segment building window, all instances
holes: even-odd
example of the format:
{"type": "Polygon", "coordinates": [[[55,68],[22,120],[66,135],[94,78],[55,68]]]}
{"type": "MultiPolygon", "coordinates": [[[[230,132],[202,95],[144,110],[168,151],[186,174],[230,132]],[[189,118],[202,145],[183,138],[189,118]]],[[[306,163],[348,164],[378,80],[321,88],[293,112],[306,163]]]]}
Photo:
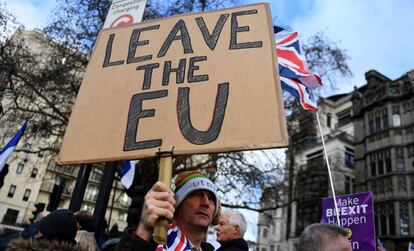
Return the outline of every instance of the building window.
{"type": "Polygon", "coordinates": [[[389,127],[389,123],[388,118],[387,108],[384,108],[382,111],[382,112],[383,128],[386,129],[389,127]]]}
{"type": "Polygon", "coordinates": [[[400,147],[399,147],[397,148],[396,149],[396,163],[397,171],[405,171],[405,167],[404,152],[404,148],[400,147]]]}
{"type": "Polygon", "coordinates": [[[30,196],[31,190],[30,189],[26,189],[23,197],[23,201],[28,201],[28,200],[30,196]]]}
{"type": "Polygon", "coordinates": [[[351,109],[347,109],[347,110],[342,111],[338,113],[337,112],[338,121],[338,125],[339,127],[347,124],[351,122],[351,109]]]}
{"type": "Polygon", "coordinates": [[[91,176],[91,179],[95,181],[100,182],[102,181],[103,173],[103,171],[97,168],[93,168],[91,176]]]}
{"type": "Polygon", "coordinates": [[[368,117],[368,121],[369,133],[370,134],[374,133],[374,123],[372,114],[371,113],[368,117]]]}
{"type": "Polygon", "coordinates": [[[410,183],[411,191],[414,191],[414,175],[410,176],[410,183]]]}
{"type": "Polygon", "coordinates": [[[377,186],[376,181],[372,180],[374,181],[371,181],[371,189],[374,194],[378,193],[377,192],[377,186]]]}
{"type": "Polygon", "coordinates": [[[270,246],[270,251],[275,251],[275,246],[273,245],[270,246]]]}
{"type": "Polygon", "coordinates": [[[389,227],[389,235],[394,235],[395,233],[395,219],[393,206],[391,203],[387,208],[388,219],[389,227]]]}
{"type": "Polygon", "coordinates": [[[387,235],[387,216],[384,214],[383,213],[380,217],[380,223],[381,227],[380,231],[380,235],[387,235]]]}
{"type": "Polygon", "coordinates": [[[119,200],[118,200],[121,205],[125,207],[129,207],[131,205],[132,201],[131,197],[128,196],[127,193],[122,193],[122,194],[119,198],[119,200]]]}
{"type": "Polygon", "coordinates": [[[391,177],[387,178],[384,181],[385,188],[385,192],[393,192],[393,182],[391,177]]]}
{"type": "Polygon", "coordinates": [[[86,190],[85,195],[85,199],[88,200],[92,201],[96,201],[98,193],[99,190],[97,186],[89,185],[86,190]]]}
{"type": "Polygon", "coordinates": [[[405,236],[409,236],[410,234],[410,227],[409,210],[408,203],[406,202],[400,202],[400,227],[401,235],[405,236]]]}
{"type": "Polygon", "coordinates": [[[331,113],[327,113],[327,127],[330,128],[331,128],[332,121],[332,117],[331,113]]]}
{"type": "Polygon", "coordinates": [[[370,157],[371,161],[370,164],[371,172],[371,176],[375,176],[376,174],[376,168],[375,155],[371,155],[370,157]]]}
{"type": "Polygon", "coordinates": [[[392,172],[391,158],[389,157],[388,156],[385,160],[386,172],[388,173],[392,172]]]}
{"type": "Polygon", "coordinates": [[[407,191],[407,184],[405,176],[399,176],[398,179],[398,190],[403,191],[407,191]]]}
{"type": "Polygon", "coordinates": [[[382,194],[383,192],[384,194],[385,188],[385,183],[384,185],[385,181],[382,179],[377,181],[377,185],[378,193],[382,194]]]}
{"type": "Polygon", "coordinates": [[[127,218],[128,214],[124,212],[120,212],[118,218],[118,220],[123,222],[127,222],[127,218]]]}
{"type": "Polygon", "coordinates": [[[382,159],[379,159],[378,162],[378,175],[380,175],[384,174],[384,163],[382,159]]]}
{"type": "Polygon", "coordinates": [[[395,127],[399,127],[401,126],[401,122],[400,115],[398,114],[394,114],[393,117],[393,126],[395,127]]]}
{"type": "Polygon", "coordinates": [[[24,166],[24,164],[23,163],[19,163],[16,169],[16,174],[21,174],[23,170],[24,166]]]}
{"type": "Polygon", "coordinates": [[[81,209],[82,210],[90,212],[92,215],[94,211],[94,205],[84,204],[82,204],[81,209]]]}
{"type": "Polygon", "coordinates": [[[263,238],[267,238],[268,232],[267,228],[263,228],[263,238]]]}
{"type": "Polygon", "coordinates": [[[11,225],[15,225],[16,222],[20,211],[8,208],[4,216],[3,217],[2,223],[4,224],[11,225]]]}
{"type": "Polygon", "coordinates": [[[14,194],[16,190],[16,186],[15,185],[11,185],[9,189],[8,195],[7,196],[11,198],[13,198],[14,194]]]}
{"type": "Polygon", "coordinates": [[[345,176],[345,194],[351,194],[353,191],[353,183],[354,179],[349,176],[345,176]]]}
{"type": "Polygon", "coordinates": [[[31,174],[30,178],[31,177],[32,178],[36,178],[38,171],[38,169],[37,168],[33,168],[31,174]]]}
{"type": "Polygon", "coordinates": [[[354,168],[355,154],[353,149],[348,147],[345,147],[345,165],[350,168],[354,168]]]}
{"type": "Polygon", "coordinates": [[[381,126],[381,118],[379,112],[377,112],[375,116],[375,131],[380,131],[382,129],[381,126]]]}

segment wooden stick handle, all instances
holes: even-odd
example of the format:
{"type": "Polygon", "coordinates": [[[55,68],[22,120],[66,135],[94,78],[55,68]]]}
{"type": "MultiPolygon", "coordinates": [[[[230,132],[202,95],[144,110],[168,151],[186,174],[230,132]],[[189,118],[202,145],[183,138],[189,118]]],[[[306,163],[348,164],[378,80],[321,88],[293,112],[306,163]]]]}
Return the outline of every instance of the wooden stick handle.
{"type": "MultiPolygon", "coordinates": [[[[163,182],[163,183],[169,187],[171,186],[172,172],[172,154],[170,153],[160,154],[159,171],[159,176],[158,180],[163,182]]],[[[167,242],[167,230],[166,228],[168,224],[168,220],[164,218],[159,218],[156,223],[156,224],[154,228],[154,241],[159,244],[164,244],[164,246],[167,242]]]]}

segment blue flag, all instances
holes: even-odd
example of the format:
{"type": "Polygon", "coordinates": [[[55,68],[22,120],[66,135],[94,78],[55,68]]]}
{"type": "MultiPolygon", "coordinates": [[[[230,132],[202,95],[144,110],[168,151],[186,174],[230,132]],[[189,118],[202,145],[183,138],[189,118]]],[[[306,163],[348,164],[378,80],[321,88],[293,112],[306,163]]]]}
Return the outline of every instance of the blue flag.
{"type": "Polygon", "coordinates": [[[13,136],[13,137],[0,152],[0,171],[2,170],[5,165],[7,160],[15,149],[19,141],[23,135],[26,129],[28,121],[28,119],[26,119],[24,123],[17,133],[13,136]]]}

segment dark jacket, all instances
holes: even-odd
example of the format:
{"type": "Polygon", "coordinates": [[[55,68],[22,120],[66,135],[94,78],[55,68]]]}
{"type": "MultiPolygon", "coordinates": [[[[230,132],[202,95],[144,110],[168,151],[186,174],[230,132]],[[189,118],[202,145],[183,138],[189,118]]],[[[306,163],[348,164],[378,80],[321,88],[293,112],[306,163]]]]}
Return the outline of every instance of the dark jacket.
{"type": "Polygon", "coordinates": [[[216,250],[219,251],[248,251],[248,245],[246,241],[242,238],[238,239],[236,239],[220,242],[221,246],[216,250]]]}
{"type": "Polygon", "coordinates": [[[80,247],[77,245],[64,242],[49,241],[44,239],[18,239],[11,241],[8,245],[6,251],[30,251],[34,250],[51,251],[82,251],[80,247]]]}
{"type": "MultiPolygon", "coordinates": [[[[124,233],[124,234],[121,239],[117,246],[116,251],[153,251],[157,248],[157,244],[153,241],[147,241],[134,234],[132,229],[124,233]]],[[[215,249],[214,248],[211,244],[207,243],[201,243],[201,247],[203,251],[212,251],[215,249]]]]}

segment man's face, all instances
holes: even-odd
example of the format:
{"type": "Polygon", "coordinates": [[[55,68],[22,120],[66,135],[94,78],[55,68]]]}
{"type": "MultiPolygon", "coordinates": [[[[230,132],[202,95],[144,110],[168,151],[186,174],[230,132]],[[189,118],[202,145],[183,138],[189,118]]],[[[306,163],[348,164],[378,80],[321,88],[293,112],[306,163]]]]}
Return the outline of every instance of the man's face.
{"type": "Polygon", "coordinates": [[[216,231],[217,241],[219,241],[220,242],[239,238],[238,230],[238,226],[234,226],[229,223],[229,217],[226,215],[222,215],[224,216],[220,216],[219,220],[219,224],[215,227],[216,231]]]}
{"type": "Polygon", "coordinates": [[[211,224],[213,217],[215,209],[215,203],[214,205],[215,198],[213,193],[209,191],[205,190],[196,190],[189,195],[180,205],[176,212],[175,218],[178,223],[186,228],[190,226],[206,228],[211,224]]]}

